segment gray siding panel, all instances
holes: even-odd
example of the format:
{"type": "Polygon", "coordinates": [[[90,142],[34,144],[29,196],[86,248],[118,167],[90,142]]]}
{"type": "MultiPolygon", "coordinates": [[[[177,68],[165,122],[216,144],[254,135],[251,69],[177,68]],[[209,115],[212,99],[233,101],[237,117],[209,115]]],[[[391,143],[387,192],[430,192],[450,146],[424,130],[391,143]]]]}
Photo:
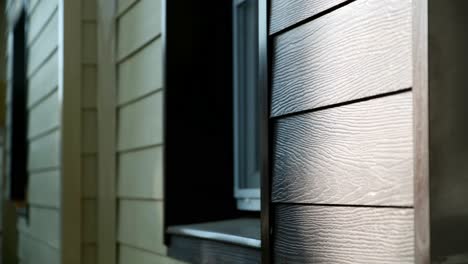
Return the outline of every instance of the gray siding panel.
{"type": "Polygon", "coordinates": [[[270,34],[273,34],[288,27],[304,20],[310,17],[318,14],[337,5],[348,1],[344,0],[271,0],[271,7],[270,34]]]}
{"type": "Polygon", "coordinates": [[[413,209],[379,208],[307,206],[289,205],[276,205],[275,218],[276,223],[274,249],[275,263],[375,263],[414,263],[413,253],[414,249],[413,232],[413,209]]]}
{"type": "Polygon", "coordinates": [[[358,0],[317,19],[302,25],[278,36],[273,40],[272,97],[271,115],[276,116],[385,93],[411,87],[412,83],[411,48],[411,0],[370,0],[364,1],[358,0]]]}
{"type": "Polygon", "coordinates": [[[411,91],[376,99],[280,119],[275,124],[276,137],[273,158],[272,198],[274,202],[376,205],[413,206],[413,178],[412,95],[411,91]]]}

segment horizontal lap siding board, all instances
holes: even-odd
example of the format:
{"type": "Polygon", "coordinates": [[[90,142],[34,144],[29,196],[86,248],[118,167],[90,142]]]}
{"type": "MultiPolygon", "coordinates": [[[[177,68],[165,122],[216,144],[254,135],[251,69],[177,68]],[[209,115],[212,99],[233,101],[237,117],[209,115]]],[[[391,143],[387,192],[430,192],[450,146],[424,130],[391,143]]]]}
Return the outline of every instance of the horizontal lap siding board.
{"type": "Polygon", "coordinates": [[[118,20],[118,38],[117,59],[120,60],[124,58],[140,48],[149,41],[153,39],[161,33],[161,20],[160,16],[161,10],[161,0],[141,0],[118,20]]]}
{"type": "Polygon", "coordinates": [[[308,18],[321,13],[337,5],[347,2],[347,0],[271,0],[271,9],[270,30],[269,34],[273,34],[286,28],[302,21],[308,18]]]}
{"type": "Polygon", "coordinates": [[[58,170],[49,170],[51,171],[46,171],[34,173],[29,173],[28,186],[28,201],[30,205],[55,208],[59,208],[60,204],[60,175],[58,170]]]}
{"type": "Polygon", "coordinates": [[[163,146],[158,146],[146,149],[120,154],[118,160],[119,171],[118,178],[118,196],[124,198],[158,199],[163,199],[163,173],[162,166],[163,146]]]}
{"type": "Polygon", "coordinates": [[[58,89],[58,63],[57,52],[54,52],[47,60],[38,72],[29,79],[28,90],[28,106],[30,107],[36,104],[43,99],[49,94],[58,89]]]}
{"type": "Polygon", "coordinates": [[[414,250],[413,231],[413,209],[383,208],[342,207],[283,205],[275,205],[274,251],[275,263],[392,263],[414,263],[413,254],[414,250]]]}
{"type": "Polygon", "coordinates": [[[282,118],[274,123],[275,143],[273,154],[272,201],[277,202],[337,204],[413,206],[413,162],[412,151],[413,147],[412,126],[412,92],[405,92],[399,94],[309,113],[282,118]]]}
{"type": "Polygon", "coordinates": [[[412,87],[411,32],[411,0],[357,0],[334,11],[273,38],[271,116],[278,116],[291,113],[335,104],[412,87]]]}
{"type": "Polygon", "coordinates": [[[54,12],[53,16],[48,22],[42,32],[30,47],[28,57],[28,68],[27,66],[28,76],[31,78],[35,74],[36,74],[38,69],[42,67],[45,62],[50,55],[57,50],[58,38],[58,13],[54,12]]]}
{"type": "Polygon", "coordinates": [[[162,144],[163,137],[163,92],[160,91],[134,103],[118,109],[118,147],[119,151],[128,150],[159,144],[162,144]]]}
{"type": "Polygon", "coordinates": [[[50,131],[52,129],[57,129],[60,123],[58,110],[59,108],[59,102],[58,91],[56,90],[47,97],[40,103],[34,107],[29,111],[28,134],[28,138],[33,138],[50,131]]]}
{"type": "Polygon", "coordinates": [[[166,255],[166,248],[163,242],[164,231],[163,230],[163,202],[159,201],[143,200],[126,200],[120,199],[119,203],[118,242],[122,245],[128,245],[161,255],[166,255]]]}

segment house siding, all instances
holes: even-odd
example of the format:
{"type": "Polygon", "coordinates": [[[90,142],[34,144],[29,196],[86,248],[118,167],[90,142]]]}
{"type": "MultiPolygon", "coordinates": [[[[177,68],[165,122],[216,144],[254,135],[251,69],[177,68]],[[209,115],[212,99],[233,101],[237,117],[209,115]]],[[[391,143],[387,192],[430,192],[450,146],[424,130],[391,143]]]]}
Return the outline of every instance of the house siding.
{"type": "Polygon", "coordinates": [[[162,68],[162,0],[142,0],[138,1],[118,0],[117,4],[116,37],[116,81],[117,96],[116,100],[117,132],[116,152],[117,166],[117,216],[117,262],[121,264],[140,263],[175,263],[176,261],[166,257],[167,250],[164,244],[163,211],[164,202],[163,185],[163,102],[164,98],[162,68]]]}
{"type": "Polygon", "coordinates": [[[271,120],[273,130],[272,165],[273,256],[274,263],[414,263],[413,184],[412,58],[412,44],[411,1],[373,0],[339,1],[271,0],[270,41],[272,47],[271,120]]]}
{"type": "MultiPolygon", "coordinates": [[[[27,36],[27,48],[29,54],[27,64],[27,77],[29,82],[27,103],[29,120],[28,139],[29,157],[27,162],[29,179],[28,192],[28,219],[19,216],[17,224],[18,234],[18,258],[21,263],[59,263],[61,243],[60,238],[60,169],[59,155],[60,125],[58,85],[58,12],[58,1],[53,0],[49,1],[31,1],[27,11],[30,26],[27,36]]],[[[11,70],[12,60],[12,43],[10,39],[7,51],[7,65],[11,70]]],[[[16,3],[10,3],[7,10],[10,16],[19,9],[14,8],[16,3]]],[[[7,78],[8,94],[11,94],[11,78],[7,78]]],[[[7,112],[9,112],[11,97],[7,95],[7,112]]],[[[9,131],[11,122],[7,123],[7,134],[9,131]]],[[[8,157],[10,146],[8,146],[6,151],[8,157]]]]}

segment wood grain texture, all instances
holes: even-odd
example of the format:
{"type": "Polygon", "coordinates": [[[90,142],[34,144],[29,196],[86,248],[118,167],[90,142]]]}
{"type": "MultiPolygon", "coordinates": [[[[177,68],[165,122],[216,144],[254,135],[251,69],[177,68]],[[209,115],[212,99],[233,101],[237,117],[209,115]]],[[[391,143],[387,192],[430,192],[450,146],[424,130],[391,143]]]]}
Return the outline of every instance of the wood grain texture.
{"type": "Polygon", "coordinates": [[[239,263],[248,264],[257,264],[261,263],[261,257],[260,250],[223,243],[215,241],[176,235],[171,235],[171,243],[168,251],[168,255],[177,259],[190,263],[212,263],[235,264],[239,263]]]}
{"type": "Polygon", "coordinates": [[[409,206],[413,205],[413,155],[412,120],[412,92],[406,92],[399,94],[343,106],[281,119],[275,123],[275,144],[273,154],[272,200],[276,202],[380,205],[409,206]]]}
{"type": "Polygon", "coordinates": [[[269,34],[273,34],[299,22],[344,2],[347,0],[271,0],[270,3],[270,23],[269,34]]]}
{"type": "Polygon", "coordinates": [[[378,208],[310,206],[290,205],[277,205],[275,213],[276,222],[274,248],[274,263],[344,263],[348,264],[355,263],[413,263],[414,246],[413,235],[413,209],[378,208]]]}
{"type": "Polygon", "coordinates": [[[411,0],[370,0],[368,1],[356,1],[333,12],[285,33],[274,39],[273,47],[272,84],[272,93],[271,116],[277,116],[298,111],[305,110],[411,87],[412,83],[411,34],[411,0]]]}

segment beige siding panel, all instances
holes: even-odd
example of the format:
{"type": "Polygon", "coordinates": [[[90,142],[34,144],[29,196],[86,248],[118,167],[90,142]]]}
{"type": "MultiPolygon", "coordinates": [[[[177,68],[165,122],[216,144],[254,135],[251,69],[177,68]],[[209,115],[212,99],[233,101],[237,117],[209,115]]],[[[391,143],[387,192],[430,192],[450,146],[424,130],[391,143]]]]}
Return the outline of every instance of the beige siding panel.
{"type": "Polygon", "coordinates": [[[158,89],[162,88],[162,57],[161,53],[162,51],[160,39],[157,39],[149,45],[132,57],[120,64],[118,68],[118,103],[121,104],[149,93],[158,89]]]}
{"type": "Polygon", "coordinates": [[[30,106],[34,104],[52,91],[52,90],[57,88],[58,84],[58,63],[57,52],[55,52],[45,63],[42,67],[29,81],[28,106],[30,106]]]}
{"type": "Polygon", "coordinates": [[[29,56],[28,61],[28,77],[37,70],[45,60],[46,58],[50,56],[53,51],[56,50],[58,41],[58,16],[56,12],[53,17],[44,30],[38,38],[30,48],[29,56]]]}
{"type": "Polygon", "coordinates": [[[56,248],[60,248],[60,215],[58,210],[45,208],[29,207],[29,233],[32,237],[37,239],[56,248]]]}
{"type": "Polygon", "coordinates": [[[185,263],[174,259],[145,251],[137,249],[123,245],[119,245],[119,254],[118,259],[120,264],[132,264],[136,263],[141,264],[180,264],[185,263]]]}
{"type": "MultiPolygon", "coordinates": [[[[31,11],[35,10],[33,11],[35,11],[37,6],[36,5],[42,0],[30,0],[29,3],[28,9],[28,13],[32,14],[31,13],[31,11]]],[[[10,1],[12,0],[7,0],[10,1]]]]}
{"type": "Polygon", "coordinates": [[[30,143],[29,150],[28,168],[31,170],[41,169],[55,167],[59,167],[59,130],[35,140],[30,143]]]}
{"type": "Polygon", "coordinates": [[[82,62],[85,63],[89,64],[98,62],[97,61],[97,28],[95,23],[84,23],[82,27],[82,62]]]}
{"type": "Polygon", "coordinates": [[[119,156],[118,189],[118,196],[123,197],[141,198],[150,199],[162,199],[163,197],[162,164],[162,146],[158,146],[142,150],[120,154],[119,156]]]}
{"type": "Polygon", "coordinates": [[[97,2],[96,0],[83,0],[82,5],[82,20],[93,21],[91,20],[96,20],[97,2]]]}
{"type": "Polygon", "coordinates": [[[156,253],[166,255],[166,249],[163,243],[164,232],[163,231],[163,203],[155,201],[129,200],[120,200],[119,204],[118,233],[118,241],[124,243],[122,244],[130,245],[156,253]]]}
{"type": "Polygon", "coordinates": [[[163,123],[163,108],[162,104],[163,96],[163,92],[158,92],[140,101],[124,107],[119,110],[118,115],[119,124],[118,125],[118,150],[124,150],[162,143],[163,123]]]}
{"type": "Polygon", "coordinates": [[[97,149],[97,115],[96,111],[83,111],[82,114],[82,149],[83,153],[96,153],[97,149]]]}
{"type": "Polygon", "coordinates": [[[118,24],[118,49],[117,47],[118,60],[126,56],[140,47],[151,39],[157,36],[161,31],[161,0],[140,0],[135,6],[119,19],[118,24]]]}
{"type": "Polygon", "coordinates": [[[58,127],[59,123],[59,104],[58,91],[56,91],[39,104],[32,109],[31,110],[29,116],[28,133],[28,137],[31,138],[50,130],[58,127]]]}
{"type": "Polygon", "coordinates": [[[118,14],[120,14],[130,7],[133,4],[140,0],[118,0],[118,4],[117,8],[118,10],[118,14]]]}
{"type": "Polygon", "coordinates": [[[92,154],[94,155],[87,155],[82,157],[82,172],[83,176],[82,177],[83,181],[82,188],[82,194],[84,198],[95,198],[97,193],[97,155],[92,154]]]}
{"type": "Polygon", "coordinates": [[[29,21],[28,39],[28,43],[31,43],[38,35],[45,25],[46,23],[53,13],[53,12],[57,10],[58,4],[58,0],[44,0],[39,2],[39,4],[32,14],[30,14],[29,21]]]}
{"type": "Polygon", "coordinates": [[[37,173],[33,173],[29,175],[28,190],[28,199],[30,204],[34,205],[38,205],[58,208],[60,204],[60,179],[58,170],[51,171],[46,171],[37,173]]]}
{"type": "Polygon", "coordinates": [[[84,67],[83,65],[82,76],[82,87],[83,85],[82,94],[82,98],[81,102],[83,108],[95,108],[97,104],[97,95],[96,97],[97,91],[97,70],[96,66],[86,65],[84,67]]]}
{"type": "Polygon", "coordinates": [[[96,200],[85,200],[82,202],[83,208],[82,218],[83,230],[83,234],[82,238],[84,243],[89,243],[96,242],[97,240],[97,215],[96,200]]]}
{"type": "Polygon", "coordinates": [[[82,253],[82,263],[85,264],[95,264],[97,263],[96,258],[97,260],[97,249],[95,244],[87,244],[83,246],[82,253]]]}
{"type": "Polygon", "coordinates": [[[60,264],[59,258],[59,254],[58,250],[29,236],[28,234],[20,234],[19,247],[18,253],[21,257],[21,263],[26,264],[60,264]]]}

